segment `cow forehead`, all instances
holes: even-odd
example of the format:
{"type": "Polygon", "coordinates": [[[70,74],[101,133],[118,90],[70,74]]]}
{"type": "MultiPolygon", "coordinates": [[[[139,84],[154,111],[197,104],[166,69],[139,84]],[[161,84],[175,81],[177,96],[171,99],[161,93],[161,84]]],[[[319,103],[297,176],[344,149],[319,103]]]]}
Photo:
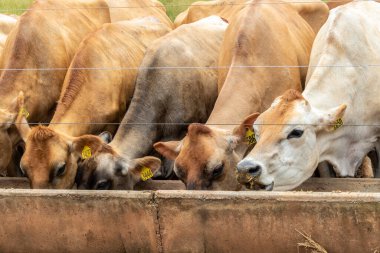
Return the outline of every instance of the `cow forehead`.
{"type": "Polygon", "coordinates": [[[219,155],[215,154],[223,154],[228,144],[224,137],[222,132],[215,130],[214,129],[212,134],[203,135],[199,135],[196,140],[190,140],[187,135],[183,140],[181,150],[176,160],[176,164],[182,168],[186,170],[197,170],[202,169],[208,165],[214,163],[210,160],[219,158],[219,155]],[[222,152],[218,152],[219,149],[224,151],[222,152]]]}
{"type": "Polygon", "coordinates": [[[254,125],[259,127],[261,129],[272,127],[277,126],[275,127],[282,126],[291,122],[294,117],[296,113],[294,109],[294,107],[290,107],[285,111],[284,111],[276,106],[277,107],[272,107],[260,115],[256,121],[255,121],[254,125]]]}
{"type": "Polygon", "coordinates": [[[281,99],[274,104],[266,111],[260,115],[254,124],[255,130],[259,136],[267,132],[274,137],[278,133],[282,133],[288,128],[292,128],[293,125],[302,124],[306,122],[303,122],[305,117],[301,117],[301,114],[306,113],[310,107],[305,99],[300,99],[289,101],[283,100],[281,99]]]}
{"type": "Polygon", "coordinates": [[[29,138],[26,143],[26,149],[23,158],[24,166],[29,167],[33,167],[33,170],[45,169],[49,169],[55,166],[55,163],[59,162],[63,162],[66,160],[68,153],[68,148],[67,143],[57,136],[46,139],[29,138]]]}

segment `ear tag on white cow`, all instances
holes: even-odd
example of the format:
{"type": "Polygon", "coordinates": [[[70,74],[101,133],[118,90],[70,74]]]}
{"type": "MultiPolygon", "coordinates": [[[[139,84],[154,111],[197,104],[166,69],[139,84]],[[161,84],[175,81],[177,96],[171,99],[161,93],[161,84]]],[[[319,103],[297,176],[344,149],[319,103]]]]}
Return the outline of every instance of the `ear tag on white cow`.
{"type": "Polygon", "coordinates": [[[154,176],[153,175],[153,174],[150,168],[146,167],[142,167],[141,172],[141,177],[142,181],[146,181],[154,176]]]}
{"type": "Polygon", "coordinates": [[[30,115],[28,111],[23,107],[22,107],[19,112],[19,115],[23,116],[27,119],[29,116],[30,115]]]}
{"type": "Polygon", "coordinates": [[[343,127],[343,122],[341,118],[339,118],[334,124],[334,128],[333,126],[334,130],[335,130],[339,129],[342,125],[343,127]]]}
{"type": "Polygon", "coordinates": [[[91,149],[89,146],[84,146],[83,150],[82,151],[82,159],[87,159],[91,158],[92,154],[91,149]]]}
{"type": "Polygon", "coordinates": [[[245,136],[249,144],[252,145],[256,144],[257,142],[254,131],[251,129],[247,129],[246,134],[245,136]]]}

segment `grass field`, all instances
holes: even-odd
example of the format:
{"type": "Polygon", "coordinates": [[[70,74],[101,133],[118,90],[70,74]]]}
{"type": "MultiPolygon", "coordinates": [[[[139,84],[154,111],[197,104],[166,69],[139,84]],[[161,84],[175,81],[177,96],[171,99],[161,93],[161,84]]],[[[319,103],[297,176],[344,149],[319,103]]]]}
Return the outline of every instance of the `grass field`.
{"type": "MultiPolygon", "coordinates": [[[[25,9],[29,7],[33,0],[0,0],[0,12],[2,13],[11,14],[15,14],[19,15],[23,13],[23,9],[25,9]]],[[[159,0],[166,6],[168,15],[173,21],[177,15],[184,10],[193,2],[195,2],[195,0],[159,0]]]]}

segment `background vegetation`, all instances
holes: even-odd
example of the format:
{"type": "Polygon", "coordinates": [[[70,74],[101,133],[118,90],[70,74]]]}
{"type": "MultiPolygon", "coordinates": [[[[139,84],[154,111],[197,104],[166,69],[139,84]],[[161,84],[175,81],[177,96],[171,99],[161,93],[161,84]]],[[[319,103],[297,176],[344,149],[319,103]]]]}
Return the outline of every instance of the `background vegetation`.
{"type": "MultiPolygon", "coordinates": [[[[11,14],[15,14],[19,15],[23,13],[25,9],[27,9],[33,1],[34,0],[0,0],[0,12],[2,13],[11,14]]],[[[177,15],[188,7],[191,3],[195,2],[195,0],[160,0],[166,7],[168,15],[173,21],[177,15]]]]}

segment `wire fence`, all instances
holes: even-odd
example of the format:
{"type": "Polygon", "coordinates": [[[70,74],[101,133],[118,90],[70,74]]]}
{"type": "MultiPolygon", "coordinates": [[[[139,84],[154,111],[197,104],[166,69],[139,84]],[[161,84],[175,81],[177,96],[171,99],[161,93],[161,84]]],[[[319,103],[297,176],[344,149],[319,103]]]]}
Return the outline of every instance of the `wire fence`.
{"type": "Polygon", "coordinates": [[[78,67],[64,68],[0,68],[0,71],[57,71],[80,70],[108,70],[112,71],[117,70],[181,70],[218,69],[229,69],[260,68],[280,69],[283,68],[337,68],[363,68],[380,67],[380,64],[358,64],[356,65],[242,65],[220,66],[168,66],[146,67],[110,67],[84,67],[76,68],[78,67]]]}
{"type": "MultiPolygon", "coordinates": [[[[278,65],[244,65],[222,66],[170,66],[148,67],[135,67],[131,66],[121,67],[87,67],[75,68],[57,67],[35,68],[0,68],[0,71],[57,71],[80,70],[84,70],[95,71],[100,70],[104,71],[127,70],[188,70],[211,69],[243,69],[266,68],[271,69],[294,68],[365,68],[380,67],[380,64],[357,64],[355,65],[278,65]]],[[[135,123],[126,123],[120,122],[116,123],[104,122],[36,122],[23,123],[14,123],[14,125],[22,124],[37,125],[121,125],[134,125],[138,126],[147,125],[153,125],[160,126],[164,125],[177,126],[187,126],[194,123],[186,123],[182,122],[172,123],[159,123],[155,122],[135,123]]],[[[211,8],[217,6],[243,6],[262,4],[278,4],[301,3],[307,3],[314,4],[319,2],[313,1],[263,1],[259,2],[247,2],[243,3],[225,2],[221,4],[214,5],[204,4],[169,4],[165,5],[166,8],[170,8],[196,6],[200,7],[203,6],[211,8]]],[[[144,6],[119,6],[97,7],[54,8],[50,8],[32,9],[35,11],[64,11],[89,9],[93,10],[112,9],[127,9],[150,8],[163,8],[159,5],[146,5],[144,6]]],[[[317,126],[316,124],[305,124],[301,123],[287,124],[268,124],[265,123],[256,125],[287,126],[317,126]]],[[[344,124],[343,127],[380,127],[380,124],[344,124]]],[[[215,126],[233,126],[240,125],[241,121],[237,123],[212,123],[214,124],[207,123],[204,125],[215,126]]],[[[0,9],[0,12],[23,11],[33,10],[30,8],[8,8],[6,9],[0,9]]],[[[322,1],[319,3],[347,3],[347,0],[327,0],[326,1],[322,1]]],[[[334,124],[317,124],[320,126],[334,126],[334,124]]],[[[372,0],[359,0],[358,1],[368,2],[372,0]]]]}
{"type": "MultiPolygon", "coordinates": [[[[267,2],[263,1],[258,2],[248,2],[242,3],[226,2],[219,4],[212,5],[206,4],[168,4],[164,6],[167,8],[174,8],[194,6],[199,7],[206,6],[210,7],[221,6],[246,6],[250,5],[273,4],[278,4],[301,3],[305,3],[316,4],[320,2],[313,1],[269,1],[267,2]]],[[[142,6],[118,6],[96,7],[86,7],[64,8],[48,8],[32,9],[38,11],[51,11],[60,10],[58,11],[66,10],[70,10],[89,9],[93,10],[112,9],[130,9],[153,8],[163,8],[159,5],[146,5],[142,6]]],[[[28,11],[32,8],[8,8],[6,9],[0,9],[0,12],[21,11],[28,11]]],[[[344,3],[349,2],[346,0],[328,0],[322,1],[319,3],[344,3]]],[[[359,1],[368,2],[372,0],[357,0],[359,1]]],[[[0,3],[1,6],[1,0],[0,3]]]]}
{"type": "MultiPolygon", "coordinates": [[[[173,126],[188,126],[192,124],[203,124],[207,126],[237,126],[242,124],[242,122],[236,123],[200,123],[196,122],[186,123],[182,122],[174,123],[167,123],[169,122],[161,123],[154,122],[132,123],[127,123],[119,122],[121,123],[99,122],[53,122],[55,123],[49,122],[45,122],[43,123],[39,122],[35,122],[29,123],[22,122],[18,123],[12,123],[15,125],[26,125],[26,124],[34,126],[41,125],[113,125],[118,126],[122,125],[139,126],[151,125],[158,126],[166,126],[164,125],[173,126]]],[[[254,125],[263,126],[320,126],[327,127],[332,126],[336,126],[336,124],[312,124],[298,123],[300,124],[294,123],[290,124],[286,123],[282,124],[274,123],[264,123],[256,124],[254,125]]],[[[380,124],[344,124],[338,127],[380,127],[380,124]]],[[[5,123],[0,123],[1,124],[7,124],[5,123]]]]}

